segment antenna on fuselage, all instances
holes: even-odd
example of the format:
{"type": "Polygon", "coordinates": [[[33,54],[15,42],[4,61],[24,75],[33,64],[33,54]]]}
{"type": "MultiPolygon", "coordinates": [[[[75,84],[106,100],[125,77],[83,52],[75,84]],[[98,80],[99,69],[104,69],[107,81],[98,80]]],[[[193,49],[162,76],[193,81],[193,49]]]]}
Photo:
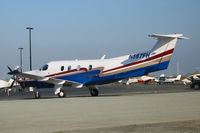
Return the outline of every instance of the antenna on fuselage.
{"type": "Polygon", "coordinates": [[[105,53],[100,59],[100,60],[104,60],[106,56],[105,53]]]}

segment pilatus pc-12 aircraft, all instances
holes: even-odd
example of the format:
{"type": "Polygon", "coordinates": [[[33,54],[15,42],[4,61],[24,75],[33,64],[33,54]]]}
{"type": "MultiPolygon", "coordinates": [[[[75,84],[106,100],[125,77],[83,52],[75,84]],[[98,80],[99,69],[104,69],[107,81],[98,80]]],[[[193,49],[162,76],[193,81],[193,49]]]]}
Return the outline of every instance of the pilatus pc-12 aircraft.
{"type": "MultiPolygon", "coordinates": [[[[25,72],[21,72],[17,70],[12,71],[9,67],[10,72],[7,74],[13,75],[20,78],[25,80],[21,80],[17,81],[24,87],[49,88],[54,88],[55,95],[57,95],[60,97],[65,97],[65,93],[62,88],[65,87],[76,87],[74,88],[88,87],[91,94],[91,96],[98,96],[99,93],[97,85],[107,84],[113,82],[132,77],[135,77],[149,74],[149,73],[161,70],[167,69],[169,63],[178,39],[187,39],[181,34],[175,34],[165,35],[153,34],[149,37],[153,37],[159,41],[153,46],[153,48],[147,51],[108,59],[104,59],[104,56],[102,59],[92,60],[55,61],[50,62],[44,65],[41,69],[25,72]]],[[[35,96],[37,98],[41,97],[38,91],[36,91],[35,96]]]]}

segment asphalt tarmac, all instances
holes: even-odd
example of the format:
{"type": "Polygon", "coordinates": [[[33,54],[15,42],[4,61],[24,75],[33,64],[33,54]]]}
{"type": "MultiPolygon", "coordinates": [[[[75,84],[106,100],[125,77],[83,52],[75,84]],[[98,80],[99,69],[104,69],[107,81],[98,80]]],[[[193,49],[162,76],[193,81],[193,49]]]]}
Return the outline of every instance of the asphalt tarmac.
{"type": "MultiPolygon", "coordinates": [[[[165,84],[161,85],[149,84],[145,85],[141,84],[136,84],[134,85],[127,85],[129,86],[123,85],[105,85],[99,86],[99,95],[100,97],[107,96],[120,96],[127,95],[142,94],[147,93],[145,94],[152,93],[171,93],[178,92],[195,91],[195,90],[190,88],[188,85],[176,84],[177,85],[171,84],[165,84]]],[[[3,90],[0,90],[0,100],[11,100],[34,99],[34,92],[30,92],[27,90],[23,90],[19,92],[17,89],[16,92],[11,91],[8,98],[8,93],[3,90]]],[[[82,87],[84,88],[64,88],[64,90],[66,93],[66,97],[90,97],[90,93],[87,87],[82,87]]],[[[44,88],[39,90],[41,97],[41,99],[55,98],[59,98],[58,97],[57,95],[54,95],[54,89],[52,88],[44,88]]]]}
{"type": "Polygon", "coordinates": [[[67,92],[67,98],[58,98],[53,93],[53,89],[45,89],[41,90],[42,99],[34,99],[34,93],[29,93],[23,92],[11,93],[9,98],[3,91],[0,97],[0,132],[5,133],[27,133],[25,132],[34,133],[52,133],[110,133],[143,133],[147,132],[154,133],[169,133],[173,132],[180,133],[196,133],[200,132],[200,91],[191,89],[187,86],[183,85],[134,85],[128,86],[118,85],[114,86],[107,85],[103,86],[100,86],[100,96],[96,97],[91,97],[87,88],[78,89],[72,88],[64,88],[67,92]]]}

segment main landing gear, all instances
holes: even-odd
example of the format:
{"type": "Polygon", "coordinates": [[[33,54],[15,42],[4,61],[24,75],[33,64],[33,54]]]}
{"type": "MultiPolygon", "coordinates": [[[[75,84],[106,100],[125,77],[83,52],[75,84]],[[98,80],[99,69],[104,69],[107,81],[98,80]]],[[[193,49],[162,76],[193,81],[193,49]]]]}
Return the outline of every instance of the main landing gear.
{"type": "Polygon", "coordinates": [[[61,91],[57,94],[59,98],[63,98],[67,95],[66,94],[63,90],[59,90],[61,91]]]}
{"type": "MultiPolygon", "coordinates": [[[[66,96],[66,92],[65,94],[64,90],[59,90],[61,91],[57,94],[59,98],[64,98],[66,96]]],[[[37,99],[41,98],[41,96],[38,90],[37,92],[36,90],[35,95],[35,99],[37,99]]]]}
{"type": "Polygon", "coordinates": [[[99,92],[97,87],[89,87],[89,89],[91,96],[98,96],[99,92]]]}

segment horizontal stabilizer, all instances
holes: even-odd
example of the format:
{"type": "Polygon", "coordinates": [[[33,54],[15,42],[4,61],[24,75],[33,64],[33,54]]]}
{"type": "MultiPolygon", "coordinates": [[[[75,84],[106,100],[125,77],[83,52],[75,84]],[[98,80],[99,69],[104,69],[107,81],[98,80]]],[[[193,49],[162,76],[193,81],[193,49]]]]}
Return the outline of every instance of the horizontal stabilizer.
{"type": "Polygon", "coordinates": [[[183,34],[173,34],[165,35],[155,34],[151,34],[153,35],[149,35],[149,37],[153,37],[157,39],[161,39],[170,38],[174,39],[172,38],[183,39],[190,39],[188,38],[183,36],[183,34]]]}

